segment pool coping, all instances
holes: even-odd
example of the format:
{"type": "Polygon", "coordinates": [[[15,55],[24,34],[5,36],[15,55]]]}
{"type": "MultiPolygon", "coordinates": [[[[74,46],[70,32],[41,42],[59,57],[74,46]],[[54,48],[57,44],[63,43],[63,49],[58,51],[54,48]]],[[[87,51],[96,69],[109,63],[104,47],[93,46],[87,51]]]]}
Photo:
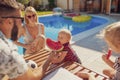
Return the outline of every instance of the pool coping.
{"type": "Polygon", "coordinates": [[[76,42],[77,41],[81,40],[89,36],[101,31],[102,29],[111,23],[115,22],[114,18],[113,20],[111,20],[107,17],[100,16],[96,15],[90,15],[90,16],[103,18],[109,21],[106,23],[91,29],[84,31],[73,36],[72,37],[72,41],[71,42],[72,44],[76,42]]]}

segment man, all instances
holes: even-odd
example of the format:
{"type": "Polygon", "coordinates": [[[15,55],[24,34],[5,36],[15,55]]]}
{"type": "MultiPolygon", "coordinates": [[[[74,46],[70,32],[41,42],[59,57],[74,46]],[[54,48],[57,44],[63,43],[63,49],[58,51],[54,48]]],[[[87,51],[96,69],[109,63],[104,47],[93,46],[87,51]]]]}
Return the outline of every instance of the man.
{"type": "Polygon", "coordinates": [[[17,39],[18,29],[18,28],[16,27],[21,26],[22,22],[21,21],[22,18],[21,17],[20,11],[21,5],[14,0],[0,0],[0,80],[2,80],[2,78],[6,75],[8,75],[9,79],[12,80],[40,80],[43,76],[50,63],[51,59],[52,61],[51,57],[53,57],[53,55],[49,55],[51,56],[46,61],[41,68],[38,68],[33,71],[30,69],[28,67],[23,57],[22,57],[18,54],[16,45],[13,44],[9,39],[15,40],[17,39]]]}

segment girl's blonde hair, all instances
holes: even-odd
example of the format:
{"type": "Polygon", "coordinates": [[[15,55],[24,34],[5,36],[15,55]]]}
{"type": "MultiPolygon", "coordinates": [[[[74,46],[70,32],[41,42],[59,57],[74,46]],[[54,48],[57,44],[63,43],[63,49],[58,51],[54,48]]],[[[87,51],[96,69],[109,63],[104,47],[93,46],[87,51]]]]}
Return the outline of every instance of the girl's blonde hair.
{"type": "Polygon", "coordinates": [[[37,11],[33,8],[35,7],[30,6],[26,8],[25,11],[25,15],[24,19],[25,17],[25,21],[28,25],[29,22],[27,18],[26,17],[27,12],[28,13],[32,13],[36,15],[36,17],[35,21],[38,22],[38,20],[37,11]]]}
{"type": "Polygon", "coordinates": [[[62,29],[58,32],[61,33],[62,33],[68,37],[66,38],[70,41],[72,37],[71,34],[71,32],[67,29],[62,29]]]}
{"type": "Polygon", "coordinates": [[[115,45],[113,46],[118,47],[120,44],[120,22],[116,22],[112,24],[107,26],[102,32],[102,34],[105,39],[106,40],[112,43],[112,45],[115,45]]]}

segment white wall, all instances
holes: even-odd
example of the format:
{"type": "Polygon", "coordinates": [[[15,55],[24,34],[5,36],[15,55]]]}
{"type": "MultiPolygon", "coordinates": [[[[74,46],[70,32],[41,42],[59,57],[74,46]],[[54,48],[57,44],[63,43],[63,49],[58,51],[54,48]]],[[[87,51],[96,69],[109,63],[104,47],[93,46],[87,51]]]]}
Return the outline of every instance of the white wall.
{"type": "MultiPolygon", "coordinates": [[[[73,0],[69,0],[69,9],[73,9],[73,0]]],[[[66,5],[67,5],[67,4],[66,3],[66,5]]]]}
{"type": "Polygon", "coordinates": [[[57,6],[62,8],[63,9],[67,9],[67,0],[57,0],[57,6]]]}
{"type": "MultiPolygon", "coordinates": [[[[63,9],[67,9],[67,0],[57,0],[57,6],[62,8],[63,9]]],[[[69,9],[73,9],[73,0],[69,0],[69,9]]]]}
{"type": "Polygon", "coordinates": [[[48,5],[48,0],[43,0],[43,4],[45,5],[48,5]]]}
{"type": "Polygon", "coordinates": [[[48,6],[48,0],[40,0],[42,5],[44,6],[44,9],[47,4],[48,6]]]}

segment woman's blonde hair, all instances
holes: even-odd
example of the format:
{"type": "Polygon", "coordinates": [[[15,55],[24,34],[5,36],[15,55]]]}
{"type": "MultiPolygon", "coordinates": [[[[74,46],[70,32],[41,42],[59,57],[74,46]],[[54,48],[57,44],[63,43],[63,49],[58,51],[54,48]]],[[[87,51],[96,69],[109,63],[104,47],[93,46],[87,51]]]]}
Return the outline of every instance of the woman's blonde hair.
{"type": "Polygon", "coordinates": [[[71,32],[67,29],[62,29],[58,32],[61,33],[62,33],[66,35],[68,40],[70,41],[72,37],[71,34],[71,32]]]}
{"type": "Polygon", "coordinates": [[[112,43],[112,45],[115,45],[113,46],[118,47],[120,44],[120,22],[114,22],[116,23],[112,23],[112,24],[107,26],[102,32],[102,34],[105,39],[106,40],[112,43]]]}
{"type": "Polygon", "coordinates": [[[28,25],[29,22],[27,18],[26,19],[26,14],[29,13],[33,13],[37,16],[36,17],[35,21],[38,22],[38,20],[37,11],[33,8],[35,7],[30,6],[26,8],[25,11],[25,15],[24,19],[25,17],[25,21],[28,25]]]}

